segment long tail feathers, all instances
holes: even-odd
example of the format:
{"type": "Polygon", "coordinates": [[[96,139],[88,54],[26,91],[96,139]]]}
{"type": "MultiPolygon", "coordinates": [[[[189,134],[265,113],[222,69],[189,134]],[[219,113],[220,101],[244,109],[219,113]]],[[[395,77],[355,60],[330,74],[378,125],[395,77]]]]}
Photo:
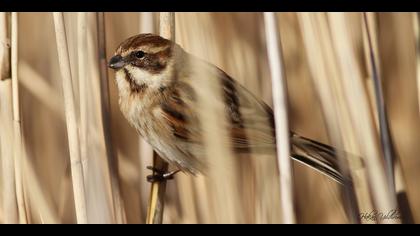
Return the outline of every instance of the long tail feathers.
{"type": "Polygon", "coordinates": [[[336,155],[336,151],[332,147],[307,138],[302,137],[296,134],[291,134],[291,145],[292,153],[291,155],[294,160],[304,164],[317,171],[327,176],[341,184],[343,184],[343,177],[339,170],[338,160],[336,155]]]}

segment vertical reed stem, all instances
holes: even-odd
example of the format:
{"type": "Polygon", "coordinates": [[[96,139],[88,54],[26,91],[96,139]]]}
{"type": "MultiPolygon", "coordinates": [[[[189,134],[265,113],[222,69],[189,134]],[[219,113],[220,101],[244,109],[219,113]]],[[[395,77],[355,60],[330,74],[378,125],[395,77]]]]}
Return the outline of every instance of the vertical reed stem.
{"type": "Polygon", "coordinates": [[[12,86],[13,108],[14,132],[14,143],[13,147],[14,151],[15,166],[16,190],[17,199],[19,216],[19,223],[27,223],[27,219],[24,200],[23,180],[22,163],[22,135],[20,113],[19,91],[18,82],[18,72],[17,68],[18,64],[18,16],[16,12],[13,12],[11,18],[11,64],[12,86]]]}
{"type": "MultiPolygon", "coordinates": [[[[78,26],[77,30],[78,68],[79,90],[79,99],[80,121],[80,128],[79,132],[80,138],[80,159],[81,159],[84,176],[86,178],[88,171],[88,159],[87,155],[88,147],[87,139],[88,113],[89,113],[87,103],[86,104],[87,96],[87,89],[86,82],[88,78],[87,63],[87,55],[86,51],[87,47],[87,13],[83,12],[79,12],[77,15],[77,22],[78,26]]],[[[86,179],[83,180],[87,181],[86,179]]]]}
{"type": "MultiPolygon", "coordinates": [[[[138,142],[139,158],[139,165],[140,179],[146,179],[149,171],[144,167],[152,165],[153,161],[153,149],[151,146],[143,137],[139,136],[138,142]]],[[[143,12],[139,13],[139,24],[140,28],[139,29],[139,33],[156,33],[155,27],[155,23],[154,12],[143,12]]],[[[142,203],[148,200],[148,185],[146,185],[141,181],[139,186],[141,203],[140,205],[141,219],[146,217],[142,214],[148,211],[143,208],[148,206],[142,203]]]]}
{"type": "Polygon", "coordinates": [[[9,79],[10,79],[10,45],[8,31],[8,24],[9,22],[7,18],[7,14],[6,12],[2,12],[1,14],[0,12],[0,80],[9,79]]]}
{"type": "MultiPolygon", "coordinates": [[[[148,224],[161,224],[163,216],[164,208],[164,198],[166,190],[166,181],[152,183],[150,195],[149,206],[147,214],[147,220],[146,220],[148,224]]],[[[175,41],[175,13],[169,12],[160,12],[160,34],[161,36],[170,40],[175,41]]],[[[157,153],[154,153],[153,164],[154,167],[163,171],[167,172],[168,168],[168,164],[163,160],[159,157],[157,153]]]]}
{"type": "Polygon", "coordinates": [[[80,147],[78,135],[75,104],[72,83],[72,77],[70,67],[70,62],[67,44],[63,13],[57,12],[53,13],[57,45],[58,56],[61,74],[62,76],[62,82],[67,129],[71,164],[72,179],[77,222],[83,224],[87,223],[87,214],[85,190],[82,165],[80,155],[80,147]]]}
{"type": "Polygon", "coordinates": [[[287,102],[287,89],[283,71],[283,65],[281,55],[281,50],[280,41],[278,37],[278,31],[276,15],[272,12],[265,12],[264,16],[267,50],[271,74],[273,103],[277,145],[277,158],[280,175],[280,184],[281,202],[283,222],[286,223],[291,224],[295,223],[295,219],[293,197],[293,187],[292,168],[290,156],[290,147],[287,102]]]}
{"type": "Polygon", "coordinates": [[[392,191],[395,192],[394,177],[394,149],[391,137],[388,122],[388,118],[384,98],[382,86],[382,81],[379,76],[379,71],[377,65],[377,60],[374,53],[374,50],[366,13],[363,13],[363,18],[367,40],[369,48],[369,55],[372,74],[372,78],[374,83],[375,93],[375,98],[376,102],[379,121],[379,130],[384,157],[387,172],[388,182],[392,191]]]}
{"type": "Polygon", "coordinates": [[[3,198],[4,223],[9,224],[14,224],[18,223],[18,211],[16,199],[15,168],[14,164],[13,151],[13,119],[12,96],[12,84],[10,78],[2,81],[0,79],[0,128],[1,132],[0,139],[0,155],[2,167],[1,179],[3,188],[2,190],[3,198]]]}
{"type": "Polygon", "coordinates": [[[97,13],[98,41],[99,53],[100,75],[101,106],[101,110],[104,138],[105,144],[108,161],[108,165],[110,174],[111,184],[112,197],[113,205],[117,223],[125,223],[125,212],[123,202],[120,191],[120,186],[118,178],[118,164],[115,153],[113,149],[113,145],[111,133],[110,101],[107,70],[106,47],[105,20],[103,11],[102,12],[97,13]]]}
{"type": "MultiPolygon", "coordinates": [[[[166,182],[165,180],[157,182],[152,183],[150,194],[149,204],[146,221],[147,224],[162,224],[164,208],[164,203],[166,188],[166,182]]],[[[168,171],[168,164],[163,160],[161,158],[156,152],[153,152],[153,164],[154,168],[161,170],[168,171]]]]}
{"type": "MultiPolygon", "coordinates": [[[[372,115],[369,109],[367,94],[362,79],[361,71],[355,59],[355,47],[354,42],[350,40],[349,20],[344,13],[328,13],[331,30],[331,34],[333,39],[333,47],[336,51],[338,63],[340,67],[343,71],[350,71],[353,73],[342,73],[342,80],[343,86],[347,88],[345,93],[349,107],[350,115],[354,123],[354,127],[366,165],[369,182],[374,203],[378,211],[383,212],[388,212],[392,210],[397,209],[397,205],[395,195],[389,187],[385,171],[385,167],[381,159],[381,152],[378,144],[372,115]]],[[[386,222],[399,223],[399,219],[395,220],[389,220],[386,222]]],[[[380,219],[380,222],[384,222],[386,219],[380,219]]]]}
{"type": "Polygon", "coordinates": [[[141,12],[140,15],[140,29],[139,29],[141,33],[154,33],[155,29],[154,20],[154,13],[152,12],[141,12]]]}
{"type": "Polygon", "coordinates": [[[350,223],[360,223],[359,210],[355,189],[352,176],[352,163],[343,150],[356,150],[353,144],[353,136],[351,124],[347,114],[348,110],[344,95],[344,90],[340,78],[340,71],[337,65],[334,53],[331,49],[332,40],[328,31],[327,17],[325,13],[299,13],[299,19],[302,30],[305,48],[314,84],[318,94],[322,107],[329,137],[336,149],[336,156],[338,160],[339,171],[343,176],[343,192],[344,206],[350,223]]]}
{"type": "Polygon", "coordinates": [[[12,150],[13,144],[13,119],[12,96],[12,82],[10,78],[10,40],[8,32],[9,26],[8,14],[4,12],[0,14],[0,128],[1,132],[0,139],[0,154],[2,170],[1,179],[2,177],[3,195],[3,205],[4,223],[9,224],[18,223],[18,212],[16,200],[15,179],[15,170],[12,150]]]}

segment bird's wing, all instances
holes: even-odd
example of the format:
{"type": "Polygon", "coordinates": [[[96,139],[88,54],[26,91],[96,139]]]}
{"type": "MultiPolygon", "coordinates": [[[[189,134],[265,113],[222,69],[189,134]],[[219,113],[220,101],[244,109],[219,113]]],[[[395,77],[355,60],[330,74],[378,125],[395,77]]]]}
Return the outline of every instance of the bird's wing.
{"type": "MultiPolygon", "coordinates": [[[[216,68],[216,73],[214,77],[218,79],[223,89],[222,94],[223,101],[225,105],[225,112],[228,122],[228,127],[226,127],[230,136],[230,146],[238,153],[248,153],[275,154],[276,150],[275,130],[273,112],[271,108],[221,70],[216,68]]],[[[189,155],[197,157],[204,154],[204,146],[202,140],[202,131],[199,124],[200,122],[195,111],[193,110],[194,104],[188,101],[196,100],[195,96],[199,96],[199,94],[194,94],[193,90],[186,84],[179,83],[177,87],[177,92],[172,94],[173,98],[168,100],[168,104],[164,105],[168,108],[165,112],[167,119],[173,131],[173,135],[177,137],[178,141],[177,145],[178,149],[189,155]],[[176,114],[171,114],[170,110],[177,110],[185,116],[175,120],[176,114]]],[[[338,169],[338,162],[336,157],[334,148],[324,144],[296,135],[290,132],[291,153],[291,157],[295,160],[308,166],[319,172],[328,176],[341,184],[343,178],[338,169]]],[[[196,160],[202,158],[190,158],[196,160]]]]}
{"type": "Polygon", "coordinates": [[[166,139],[165,144],[166,142],[165,150],[169,152],[167,155],[172,157],[172,163],[182,170],[193,174],[206,172],[206,167],[205,160],[199,157],[204,154],[200,127],[198,124],[198,119],[193,109],[193,104],[191,104],[188,93],[187,93],[190,89],[187,84],[178,84],[177,86],[172,88],[162,100],[160,104],[160,110],[163,120],[162,124],[165,124],[166,135],[161,135],[160,140],[166,139]]]}
{"type": "Polygon", "coordinates": [[[275,151],[275,133],[273,115],[271,108],[257,98],[245,88],[236,82],[224,72],[220,71],[221,76],[219,76],[223,91],[223,97],[225,104],[225,109],[230,126],[231,145],[236,151],[243,152],[261,152],[266,153],[275,151]]]}
{"type": "MultiPolygon", "coordinates": [[[[223,101],[227,123],[227,127],[223,127],[223,134],[227,130],[228,140],[231,142],[225,145],[230,146],[236,153],[246,153],[255,152],[269,154],[275,154],[275,142],[271,109],[263,103],[258,101],[253,95],[223,72],[219,69],[214,70],[214,66],[210,67],[204,66],[205,70],[209,68],[210,73],[216,72],[212,78],[218,79],[222,89],[221,98],[214,99],[223,99],[223,101]]],[[[184,77],[180,76],[181,79],[176,82],[160,103],[161,113],[168,130],[170,131],[171,141],[173,152],[179,153],[177,160],[181,160],[187,166],[192,166],[196,167],[198,163],[205,162],[205,158],[200,158],[206,155],[206,149],[203,139],[203,131],[202,126],[204,121],[200,120],[198,107],[200,106],[198,96],[205,96],[193,88],[190,81],[180,80],[189,78],[200,79],[200,77],[194,76],[188,76],[184,77]]],[[[201,173],[203,168],[198,168],[201,173]]],[[[200,164],[201,167],[206,164],[200,164]]]]}
{"type": "MultiPolygon", "coordinates": [[[[226,105],[226,111],[230,118],[232,127],[231,129],[232,145],[235,150],[243,151],[247,151],[251,150],[258,153],[265,150],[275,150],[276,148],[274,117],[272,109],[261,100],[256,97],[223,72],[221,72],[224,76],[220,77],[223,86],[226,105]]],[[[332,147],[290,132],[291,157],[296,161],[300,162],[325,175],[340,183],[343,183],[343,178],[340,172],[335,149],[332,147]]]]}

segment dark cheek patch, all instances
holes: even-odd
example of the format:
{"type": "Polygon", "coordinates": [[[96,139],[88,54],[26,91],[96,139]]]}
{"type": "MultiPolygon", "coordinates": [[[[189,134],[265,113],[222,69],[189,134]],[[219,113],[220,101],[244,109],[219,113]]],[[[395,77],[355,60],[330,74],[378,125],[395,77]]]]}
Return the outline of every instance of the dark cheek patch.
{"type": "Polygon", "coordinates": [[[154,54],[146,54],[143,59],[142,57],[141,59],[133,58],[133,60],[132,64],[145,70],[152,74],[157,74],[164,70],[166,68],[168,59],[171,55],[171,48],[167,49],[162,51],[154,54]]]}
{"type": "Polygon", "coordinates": [[[130,72],[126,69],[124,69],[125,77],[126,80],[129,84],[131,92],[136,94],[143,93],[147,89],[147,85],[145,84],[140,84],[140,85],[135,82],[135,81],[131,76],[130,72]]]}
{"type": "Polygon", "coordinates": [[[133,65],[149,72],[152,74],[156,74],[160,72],[165,69],[166,65],[166,64],[161,62],[153,55],[148,55],[148,56],[142,59],[138,59],[134,60],[133,65]]]}

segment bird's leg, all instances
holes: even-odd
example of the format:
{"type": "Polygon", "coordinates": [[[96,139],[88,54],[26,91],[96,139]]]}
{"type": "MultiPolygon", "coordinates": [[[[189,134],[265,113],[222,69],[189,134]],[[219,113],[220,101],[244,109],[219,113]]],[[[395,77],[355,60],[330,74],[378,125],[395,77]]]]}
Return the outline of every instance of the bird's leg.
{"type": "Polygon", "coordinates": [[[152,175],[148,175],[147,177],[147,181],[151,183],[156,182],[161,182],[161,181],[173,179],[174,175],[180,171],[181,170],[177,170],[169,172],[165,172],[161,170],[151,166],[147,166],[146,168],[153,171],[154,172],[152,175]]]}

